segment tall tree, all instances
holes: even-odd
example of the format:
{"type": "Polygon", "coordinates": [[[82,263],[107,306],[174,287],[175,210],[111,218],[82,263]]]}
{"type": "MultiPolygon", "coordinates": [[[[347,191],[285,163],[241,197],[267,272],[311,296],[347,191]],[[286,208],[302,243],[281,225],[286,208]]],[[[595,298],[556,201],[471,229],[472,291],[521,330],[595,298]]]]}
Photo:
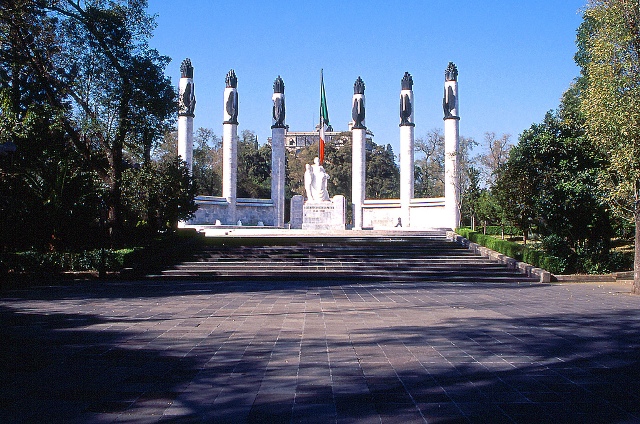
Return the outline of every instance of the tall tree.
{"type": "Polygon", "coordinates": [[[391,145],[383,146],[372,143],[372,149],[366,153],[366,198],[371,199],[388,199],[399,198],[399,169],[395,162],[395,159],[391,145]]]}
{"type": "Polygon", "coordinates": [[[154,18],[146,13],[147,2],[143,0],[117,1],[98,0],[82,1],[60,0],[46,2],[45,10],[58,20],[61,50],[56,63],[59,75],[52,73],[47,75],[53,86],[62,88],[66,96],[60,100],[64,102],[71,100],[72,108],[66,127],[76,148],[89,160],[108,188],[109,217],[116,243],[122,228],[122,174],[125,168],[125,153],[142,155],[146,163],[150,158],[151,145],[167,130],[166,121],[176,109],[175,91],[163,71],[169,60],[147,45],[155,25],[154,18]]]}
{"type": "Polygon", "coordinates": [[[537,167],[532,164],[527,149],[517,146],[510,150],[509,160],[502,166],[497,174],[498,176],[493,187],[492,192],[505,215],[506,219],[510,221],[523,232],[524,241],[526,245],[528,235],[533,222],[537,218],[536,199],[538,176],[536,172],[537,167]]]}
{"type": "Polygon", "coordinates": [[[466,170],[467,174],[468,186],[461,198],[461,216],[469,218],[469,223],[475,232],[475,229],[477,213],[476,211],[478,202],[481,194],[480,179],[480,172],[475,167],[471,166],[466,170]]]}
{"type": "Polygon", "coordinates": [[[595,147],[601,150],[604,157],[608,159],[598,181],[607,194],[605,198],[614,211],[620,216],[632,220],[635,224],[634,292],[640,292],[640,3],[636,0],[590,0],[584,13],[584,20],[578,32],[576,61],[582,69],[582,81],[584,92],[581,98],[581,106],[587,123],[587,132],[595,147]]]}
{"type": "Polygon", "coordinates": [[[421,157],[415,161],[414,195],[419,198],[424,197],[440,197],[444,196],[444,136],[441,129],[437,128],[429,131],[426,136],[418,138],[415,142],[415,151],[421,157]]]}
{"type": "Polygon", "coordinates": [[[253,131],[248,130],[244,130],[241,135],[238,145],[238,171],[237,196],[243,198],[270,198],[271,190],[271,146],[267,144],[259,146],[257,137],[253,131]]]}
{"type": "Polygon", "coordinates": [[[62,76],[56,68],[56,59],[60,52],[56,21],[34,0],[8,0],[0,4],[0,144],[13,147],[14,151],[0,159],[0,248],[19,248],[54,249],[72,242],[79,246],[90,242],[89,231],[78,231],[78,228],[87,228],[98,213],[96,199],[99,189],[81,158],[68,142],[65,124],[70,107],[62,101],[64,93],[57,84],[52,85],[48,75],[62,76]]]}
{"type": "MultiPolygon", "coordinates": [[[[124,221],[122,190],[122,177],[124,170],[137,163],[149,164],[153,148],[167,130],[176,108],[176,92],[163,72],[168,60],[146,44],[156,23],[146,12],[147,1],[141,0],[7,0],[0,4],[0,125],[4,125],[1,135],[16,145],[18,154],[22,157],[12,175],[19,175],[21,184],[12,184],[13,192],[5,197],[24,203],[15,188],[25,186],[25,198],[36,199],[44,193],[49,193],[45,204],[98,205],[97,194],[103,194],[109,208],[114,240],[118,241],[124,221]],[[86,182],[64,202],[50,200],[64,198],[77,177],[86,182]],[[53,169],[61,170],[51,175],[53,169]]],[[[53,222],[56,213],[47,213],[51,218],[43,221],[53,222]]],[[[67,215],[67,221],[77,214],[67,215]]],[[[36,212],[32,204],[29,211],[36,212]]]]}
{"type": "Polygon", "coordinates": [[[220,196],[222,191],[222,143],[220,138],[211,129],[205,128],[199,128],[196,132],[194,141],[195,147],[193,151],[193,177],[196,183],[199,195],[216,196],[220,196]]]}
{"type": "Polygon", "coordinates": [[[483,147],[486,151],[477,157],[475,161],[479,163],[487,186],[490,187],[494,185],[499,168],[506,163],[509,157],[509,150],[513,147],[510,134],[503,134],[498,138],[495,132],[487,132],[484,134],[483,147]]]}

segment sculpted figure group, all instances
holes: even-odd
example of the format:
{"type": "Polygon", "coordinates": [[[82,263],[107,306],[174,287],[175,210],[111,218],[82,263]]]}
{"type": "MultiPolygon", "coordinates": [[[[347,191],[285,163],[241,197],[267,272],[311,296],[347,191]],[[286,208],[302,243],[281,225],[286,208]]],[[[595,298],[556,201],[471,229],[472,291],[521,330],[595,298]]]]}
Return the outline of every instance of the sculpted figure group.
{"type": "Polygon", "coordinates": [[[313,165],[306,164],[305,167],[304,181],[307,198],[309,202],[319,202],[330,201],[329,195],[327,189],[327,182],[330,177],[326,172],[323,166],[319,162],[319,158],[315,157],[313,165]]]}

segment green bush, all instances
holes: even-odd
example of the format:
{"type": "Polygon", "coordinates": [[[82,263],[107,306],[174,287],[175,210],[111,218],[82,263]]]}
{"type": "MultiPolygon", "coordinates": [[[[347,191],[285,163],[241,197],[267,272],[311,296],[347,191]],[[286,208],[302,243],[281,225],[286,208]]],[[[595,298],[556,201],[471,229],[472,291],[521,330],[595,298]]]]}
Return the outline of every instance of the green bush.
{"type": "MultiPolygon", "coordinates": [[[[486,226],[486,235],[501,236],[504,227],[504,234],[507,236],[522,236],[523,234],[521,230],[516,227],[512,226],[506,226],[502,227],[498,226],[486,226]]],[[[483,232],[485,229],[480,227],[483,232]]]]}
{"type": "MultiPolygon", "coordinates": [[[[102,251],[100,249],[78,252],[55,252],[45,253],[30,251],[0,255],[0,269],[9,270],[18,273],[39,271],[40,272],[57,273],[75,271],[96,271],[100,270],[102,259],[102,251]]],[[[108,249],[104,249],[105,271],[116,271],[122,269],[127,259],[134,251],[134,249],[120,249],[116,250],[108,249]]]]}
{"type": "Polygon", "coordinates": [[[456,232],[470,241],[478,244],[517,260],[522,261],[536,267],[542,268],[553,273],[564,273],[568,265],[566,259],[546,254],[544,252],[520,245],[516,243],[500,239],[474,231],[472,231],[468,228],[458,228],[456,232]]]}
{"type": "Polygon", "coordinates": [[[465,227],[461,227],[461,228],[456,229],[456,233],[467,239],[471,241],[470,235],[469,234],[473,231],[469,228],[465,227]]]}

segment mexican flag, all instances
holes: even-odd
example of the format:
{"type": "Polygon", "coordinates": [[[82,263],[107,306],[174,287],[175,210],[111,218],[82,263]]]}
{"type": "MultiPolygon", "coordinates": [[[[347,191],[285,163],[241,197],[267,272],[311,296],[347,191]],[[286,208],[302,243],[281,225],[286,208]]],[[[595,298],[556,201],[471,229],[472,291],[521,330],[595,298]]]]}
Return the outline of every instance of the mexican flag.
{"type": "Polygon", "coordinates": [[[321,69],[321,73],[320,114],[320,126],[319,130],[320,134],[319,139],[319,148],[318,157],[321,165],[324,161],[325,139],[325,132],[326,128],[330,125],[329,122],[328,110],[327,106],[326,97],[323,79],[323,72],[321,69]]]}

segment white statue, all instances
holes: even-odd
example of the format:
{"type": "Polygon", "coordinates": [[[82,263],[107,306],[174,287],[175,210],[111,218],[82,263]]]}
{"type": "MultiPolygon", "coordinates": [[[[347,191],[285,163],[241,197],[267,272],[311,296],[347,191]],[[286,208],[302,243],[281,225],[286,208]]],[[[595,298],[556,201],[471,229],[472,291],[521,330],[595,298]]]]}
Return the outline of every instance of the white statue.
{"type": "Polygon", "coordinates": [[[308,201],[313,202],[317,202],[330,201],[330,200],[327,188],[327,183],[329,176],[325,171],[323,166],[319,164],[319,158],[315,157],[313,165],[306,164],[305,166],[304,183],[308,201]]]}
{"type": "Polygon", "coordinates": [[[305,164],[304,182],[305,190],[307,198],[309,201],[313,201],[312,187],[313,175],[310,164],[305,164]]]}

